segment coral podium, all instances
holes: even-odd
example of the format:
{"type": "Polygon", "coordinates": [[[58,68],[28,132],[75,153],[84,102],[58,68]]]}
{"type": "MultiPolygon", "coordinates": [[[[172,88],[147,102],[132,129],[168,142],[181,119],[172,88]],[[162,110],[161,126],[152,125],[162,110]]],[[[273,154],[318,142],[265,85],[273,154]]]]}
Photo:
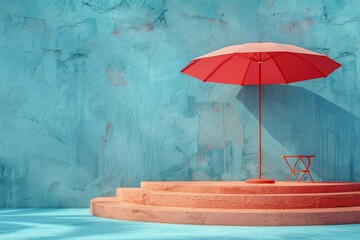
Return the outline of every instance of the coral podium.
{"type": "Polygon", "coordinates": [[[323,182],[319,183],[277,182],[273,184],[251,184],[243,182],[214,181],[204,182],[193,181],[191,182],[142,182],[140,188],[118,188],[115,197],[101,197],[90,200],[91,213],[96,216],[115,219],[150,222],[189,224],[218,225],[261,226],[292,225],[314,225],[360,223],[360,183],[350,182],[323,182]]]}

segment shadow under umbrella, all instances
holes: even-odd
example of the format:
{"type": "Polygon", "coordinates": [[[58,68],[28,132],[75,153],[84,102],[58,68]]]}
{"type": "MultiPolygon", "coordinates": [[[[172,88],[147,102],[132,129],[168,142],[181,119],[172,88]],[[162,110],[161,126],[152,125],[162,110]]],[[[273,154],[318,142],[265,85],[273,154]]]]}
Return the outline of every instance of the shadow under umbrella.
{"type": "MultiPolygon", "coordinates": [[[[301,87],[286,85],[267,85],[263,86],[262,105],[263,116],[262,121],[263,128],[292,155],[315,155],[315,159],[312,163],[310,170],[316,173],[319,178],[314,181],[355,181],[360,180],[360,164],[356,157],[358,156],[360,144],[357,140],[360,136],[360,119],[356,116],[322,97],[312,92],[301,87]]],[[[257,119],[258,115],[257,86],[249,86],[241,89],[236,98],[241,102],[257,119]]],[[[284,151],[277,155],[287,155],[284,151]]]]}

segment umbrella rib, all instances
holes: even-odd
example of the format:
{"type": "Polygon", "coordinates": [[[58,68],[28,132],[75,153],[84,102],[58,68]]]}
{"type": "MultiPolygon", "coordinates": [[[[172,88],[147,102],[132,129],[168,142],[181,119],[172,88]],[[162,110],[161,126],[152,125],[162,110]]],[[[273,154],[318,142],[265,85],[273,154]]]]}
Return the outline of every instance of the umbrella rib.
{"type": "Polygon", "coordinates": [[[249,60],[249,64],[248,64],[244,75],[243,78],[242,82],[239,84],[243,86],[243,84],[245,80],[245,78],[251,63],[254,59],[253,56],[249,57],[248,55],[238,53],[236,54],[235,55],[235,56],[247,59],[249,60]]]}
{"type": "MultiPolygon", "coordinates": [[[[274,59],[274,57],[284,54],[286,52],[281,52],[274,54],[275,55],[271,58],[274,59]]],[[[262,61],[264,62],[270,59],[271,57],[270,53],[272,52],[269,52],[268,55],[269,57],[266,58],[262,61]]]]}
{"type": "Polygon", "coordinates": [[[209,73],[203,81],[203,82],[207,82],[208,79],[223,65],[227,62],[231,60],[234,56],[234,54],[232,54],[232,55],[224,60],[218,65],[216,66],[214,70],[209,73]]]}
{"type": "Polygon", "coordinates": [[[279,71],[284,79],[286,84],[288,84],[288,82],[285,77],[279,66],[273,57],[269,54],[269,58],[271,58],[277,67],[279,71]]]}
{"type": "Polygon", "coordinates": [[[311,66],[316,70],[322,74],[324,76],[322,77],[327,77],[327,75],[325,74],[319,69],[307,60],[306,59],[302,57],[297,54],[295,54],[291,52],[286,52],[297,57],[301,59],[307,63],[311,66]]]}
{"type": "Polygon", "coordinates": [[[235,53],[235,56],[243,58],[250,60],[254,60],[253,57],[249,57],[249,56],[243,53],[235,53]]]}
{"type": "Polygon", "coordinates": [[[244,86],[243,85],[246,77],[246,75],[249,69],[250,65],[252,61],[251,59],[250,59],[246,69],[245,73],[243,77],[243,79],[240,85],[244,86]]]}
{"type": "Polygon", "coordinates": [[[182,73],[189,68],[199,61],[201,59],[195,59],[192,63],[188,64],[185,68],[181,70],[182,73]]]}

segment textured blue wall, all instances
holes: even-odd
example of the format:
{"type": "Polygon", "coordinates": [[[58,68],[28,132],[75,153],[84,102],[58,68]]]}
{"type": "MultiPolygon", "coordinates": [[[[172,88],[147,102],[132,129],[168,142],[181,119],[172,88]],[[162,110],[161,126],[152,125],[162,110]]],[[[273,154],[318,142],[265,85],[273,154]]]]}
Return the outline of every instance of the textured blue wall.
{"type": "Polygon", "coordinates": [[[227,45],[261,41],[270,41],[294,44],[326,54],[342,63],[343,67],[326,79],[298,83],[290,86],[264,86],[263,112],[264,140],[264,176],[283,180],[287,175],[287,168],[279,156],[285,154],[313,154],[317,156],[312,167],[316,180],[343,180],[360,181],[360,95],[357,58],[360,46],[360,5],[353,1],[240,1],[236,0],[212,1],[186,1],[64,0],[52,1],[30,0],[1,0],[0,8],[0,206],[11,207],[86,207],[90,198],[101,195],[113,195],[116,186],[137,186],[141,180],[238,180],[256,176],[257,164],[257,87],[227,86],[201,82],[183,75],[179,71],[193,58],[227,45]]]}

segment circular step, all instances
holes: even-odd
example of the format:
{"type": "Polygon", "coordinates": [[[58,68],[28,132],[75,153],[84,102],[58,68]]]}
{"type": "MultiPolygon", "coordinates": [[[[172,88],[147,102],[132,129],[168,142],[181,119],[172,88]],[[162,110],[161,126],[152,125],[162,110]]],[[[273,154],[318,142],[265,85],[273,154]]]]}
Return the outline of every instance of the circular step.
{"type": "Polygon", "coordinates": [[[241,226],[281,226],[285,225],[289,226],[310,225],[341,224],[360,223],[360,207],[334,208],[302,209],[230,209],[196,208],[187,208],[156,206],[152,206],[122,202],[118,201],[105,202],[101,200],[93,199],[91,203],[92,213],[96,216],[108,218],[134,221],[166,223],[187,224],[218,225],[241,226]]]}
{"type": "Polygon", "coordinates": [[[106,197],[91,199],[91,213],[101,217],[125,220],[170,223],[225,225],[261,226],[294,225],[310,225],[333,224],[360,223],[360,183],[350,182],[302,183],[292,182],[276,182],[272,184],[249,184],[242,182],[202,182],[141,182],[141,188],[118,188],[116,197],[106,197]]]}
{"type": "Polygon", "coordinates": [[[278,181],[274,184],[249,184],[244,182],[234,181],[190,181],[186,182],[141,182],[141,188],[150,190],[159,191],[182,192],[210,193],[231,194],[278,194],[301,193],[324,193],[341,192],[360,191],[360,183],[356,182],[324,182],[318,183],[300,182],[302,183],[294,182],[286,182],[278,181]]]}
{"type": "Polygon", "coordinates": [[[201,193],[177,192],[155,191],[137,188],[117,188],[117,197],[120,201],[139,204],[159,206],[184,207],[197,208],[212,208],[235,209],[291,209],[314,208],[349,207],[354,206],[360,206],[360,192],[315,193],[295,194],[217,194],[201,193]]]}

